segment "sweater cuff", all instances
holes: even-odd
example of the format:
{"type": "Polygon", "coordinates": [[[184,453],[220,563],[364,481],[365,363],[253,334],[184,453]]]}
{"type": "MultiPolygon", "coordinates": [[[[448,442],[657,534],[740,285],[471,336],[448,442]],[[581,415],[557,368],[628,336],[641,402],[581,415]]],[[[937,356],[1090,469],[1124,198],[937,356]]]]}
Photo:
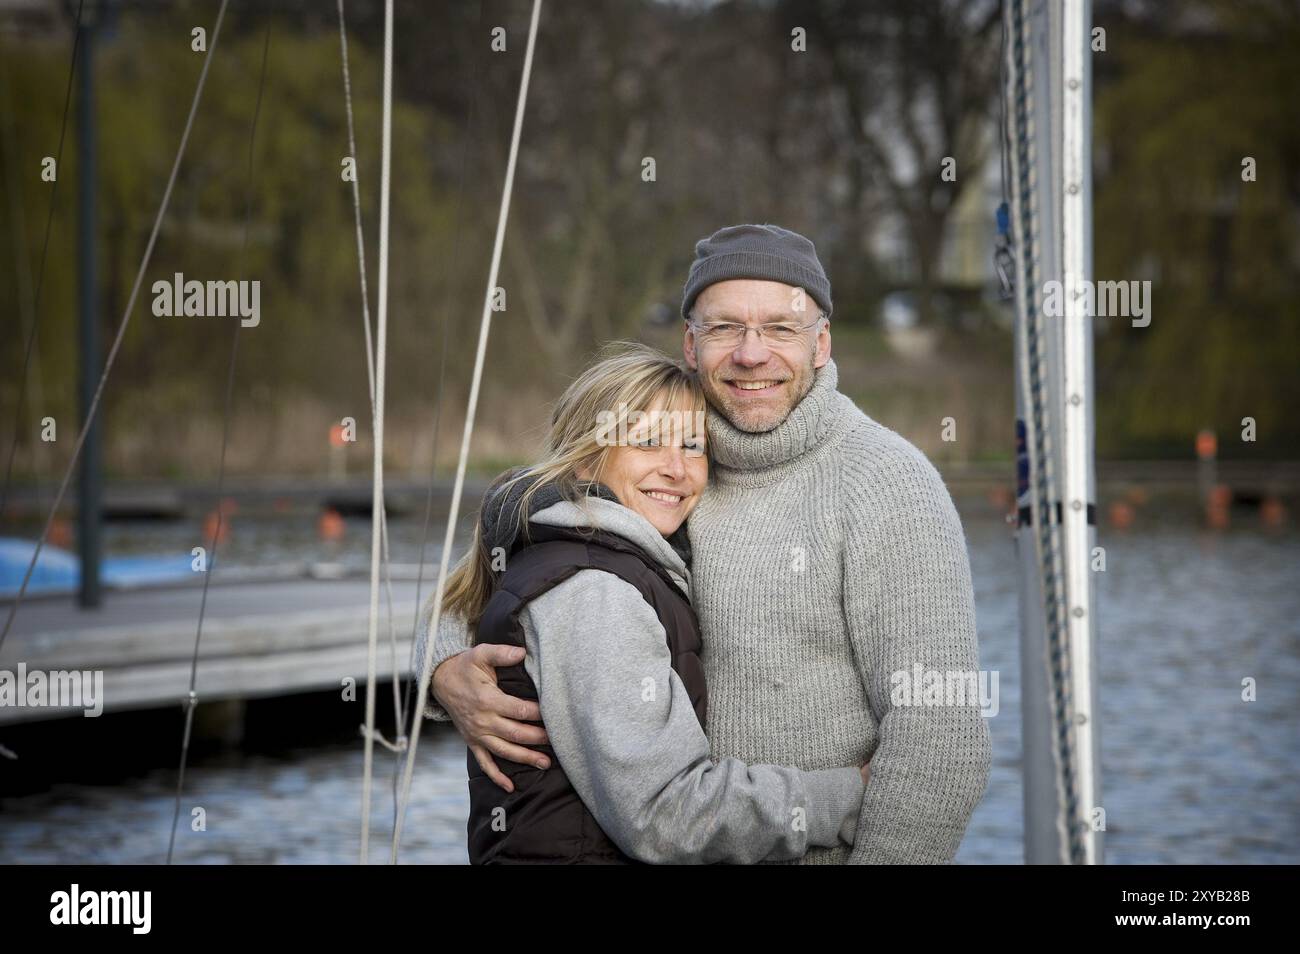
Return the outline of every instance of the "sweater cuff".
{"type": "MultiPolygon", "coordinates": [[[[465,651],[465,647],[447,647],[435,642],[434,653],[431,663],[429,687],[425,698],[424,717],[433,721],[446,722],[452,721],[450,715],[437,700],[433,691],[433,676],[441,664],[461,652],[465,651]]],[[[418,684],[419,672],[415,676],[418,684]]]]}
{"type": "Polygon", "coordinates": [[[435,701],[431,691],[429,692],[424,709],[424,717],[427,719],[440,722],[451,722],[450,716],[444,708],[435,701]]]}
{"type": "MultiPolygon", "coordinates": [[[[440,616],[438,630],[434,637],[430,661],[430,682],[422,710],[425,718],[445,722],[451,721],[450,715],[438,702],[433,692],[433,676],[443,662],[470,648],[472,641],[465,622],[462,617],[445,613],[440,616]]],[[[415,641],[413,657],[414,669],[413,676],[418,686],[425,651],[428,647],[430,616],[425,616],[415,641]]]]}
{"type": "Polygon", "coordinates": [[[853,844],[865,789],[860,770],[854,767],[802,772],[808,798],[807,813],[807,843],[809,847],[835,847],[841,844],[853,844]]]}

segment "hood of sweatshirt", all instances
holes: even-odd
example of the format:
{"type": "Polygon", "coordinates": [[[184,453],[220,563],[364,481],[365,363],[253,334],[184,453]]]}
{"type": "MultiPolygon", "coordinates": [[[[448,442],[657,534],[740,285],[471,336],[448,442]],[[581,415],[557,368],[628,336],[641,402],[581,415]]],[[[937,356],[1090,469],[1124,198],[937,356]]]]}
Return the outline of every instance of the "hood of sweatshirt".
{"type": "MultiPolygon", "coordinates": [[[[647,519],[618,502],[601,497],[591,497],[579,502],[561,501],[532,515],[531,523],[555,527],[597,529],[617,535],[634,544],[668,571],[680,588],[689,596],[690,592],[690,572],[685,555],[674,546],[674,541],[664,537],[647,519]]],[[[685,539],[684,524],[673,536],[685,539]]]]}
{"type": "MultiPolygon", "coordinates": [[[[684,591],[689,594],[690,574],[690,550],[685,522],[670,538],[666,538],[640,514],[622,505],[607,486],[598,483],[590,485],[585,496],[575,496],[575,487],[551,484],[538,490],[529,502],[528,515],[530,523],[561,528],[599,530],[617,535],[631,542],[666,569],[684,591]]],[[[507,554],[527,542],[520,533],[518,516],[523,495],[531,484],[527,481],[519,481],[503,491],[501,485],[521,472],[519,468],[501,475],[485,497],[480,518],[483,542],[489,551],[500,546],[507,554]]]]}

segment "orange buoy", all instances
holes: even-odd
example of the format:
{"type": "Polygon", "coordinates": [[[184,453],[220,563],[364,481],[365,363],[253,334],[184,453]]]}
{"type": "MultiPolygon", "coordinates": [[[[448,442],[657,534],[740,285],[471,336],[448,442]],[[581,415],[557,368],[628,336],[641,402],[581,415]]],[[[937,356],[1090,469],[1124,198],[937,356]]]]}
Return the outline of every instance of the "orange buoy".
{"type": "Polygon", "coordinates": [[[231,518],[227,515],[220,514],[216,509],[208,513],[204,520],[203,529],[203,536],[205,544],[214,542],[218,544],[226,542],[229,536],[231,518]]]}
{"type": "Polygon", "coordinates": [[[1232,499],[1231,489],[1226,484],[1216,484],[1210,492],[1206,504],[1206,522],[1210,528],[1218,530],[1226,529],[1230,523],[1230,510],[1232,499]]]}
{"type": "Polygon", "coordinates": [[[337,510],[331,507],[324,510],[318,518],[318,534],[324,541],[338,541],[345,535],[346,525],[344,520],[337,510]]]}
{"type": "Polygon", "coordinates": [[[1132,505],[1125,501],[1114,501],[1109,506],[1108,515],[1111,526],[1117,529],[1127,529],[1134,523],[1135,511],[1132,505]]]}
{"type": "Polygon", "coordinates": [[[1212,505],[1207,507],[1205,516],[1207,525],[1212,529],[1219,530],[1224,530],[1228,528],[1230,524],[1229,512],[1226,508],[1218,507],[1212,505]]]}
{"type": "Polygon", "coordinates": [[[1274,496],[1268,496],[1261,502],[1260,511],[1261,521],[1267,529],[1276,529],[1284,525],[1287,519],[1287,511],[1280,499],[1274,496]]]}
{"type": "Polygon", "coordinates": [[[48,539],[50,545],[64,549],[69,549],[73,544],[73,533],[71,523],[64,517],[55,517],[51,524],[48,539]]]}

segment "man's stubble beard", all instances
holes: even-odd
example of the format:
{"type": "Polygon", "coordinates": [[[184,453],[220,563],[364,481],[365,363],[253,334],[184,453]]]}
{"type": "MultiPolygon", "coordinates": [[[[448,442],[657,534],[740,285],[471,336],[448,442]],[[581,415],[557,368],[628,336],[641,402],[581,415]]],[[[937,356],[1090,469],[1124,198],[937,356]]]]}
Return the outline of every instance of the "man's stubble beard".
{"type": "MultiPolygon", "coordinates": [[[[713,409],[724,416],[734,426],[745,433],[765,433],[781,425],[808,394],[815,381],[816,369],[814,365],[816,349],[809,351],[804,367],[796,372],[795,382],[798,390],[793,400],[786,406],[775,420],[755,418],[746,414],[746,408],[732,406],[730,394],[726,390],[727,384],[715,381],[711,375],[701,375],[700,379],[706,398],[713,409]]],[[[702,367],[698,348],[696,354],[697,366],[702,367]]]]}

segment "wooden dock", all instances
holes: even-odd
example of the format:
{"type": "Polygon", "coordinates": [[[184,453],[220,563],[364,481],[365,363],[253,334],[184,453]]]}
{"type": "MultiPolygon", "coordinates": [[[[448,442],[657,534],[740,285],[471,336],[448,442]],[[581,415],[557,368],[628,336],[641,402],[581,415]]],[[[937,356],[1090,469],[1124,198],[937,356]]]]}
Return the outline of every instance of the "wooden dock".
{"type": "MultiPolygon", "coordinates": [[[[367,659],[369,579],[213,583],[209,591],[198,664],[197,689],[199,703],[341,688],[346,677],[357,679],[357,699],[364,699],[367,659]]],[[[0,656],[0,669],[16,673],[19,662],[29,671],[103,670],[103,711],[112,712],[181,704],[187,697],[201,595],[200,585],[124,592],[106,591],[102,609],[83,612],[70,596],[24,601],[0,656]]],[[[415,599],[414,581],[393,580],[394,630],[397,640],[397,669],[404,674],[409,660],[415,599]]],[[[81,709],[0,706],[0,724],[82,715],[81,709]]],[[[377,679],[389,679],[394,670],[386,620],[386,596],[381,589],[377,679]]],[[[422,592],[427,595],[434,583],[426,576],[422,592]]],[[[0,610],[7,613],[9,604],[0,602],[0,610]]]]}

